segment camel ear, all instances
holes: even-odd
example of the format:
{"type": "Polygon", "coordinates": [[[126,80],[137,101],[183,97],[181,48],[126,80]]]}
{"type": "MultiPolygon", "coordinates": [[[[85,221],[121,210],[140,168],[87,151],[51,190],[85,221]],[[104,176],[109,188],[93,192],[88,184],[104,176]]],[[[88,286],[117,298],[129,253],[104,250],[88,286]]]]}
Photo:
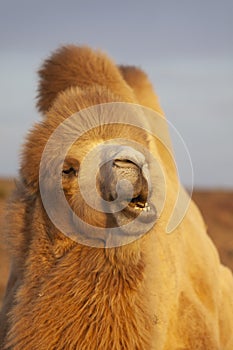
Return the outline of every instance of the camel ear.
{"type": "Polygon", "coordinates": [[[78,175],[80,163],[79,162],[76,158],[71,157],[67,157],[64,162],[63,167],[62,174],[63,178],[68,178],[77,177],[78,175]]]}

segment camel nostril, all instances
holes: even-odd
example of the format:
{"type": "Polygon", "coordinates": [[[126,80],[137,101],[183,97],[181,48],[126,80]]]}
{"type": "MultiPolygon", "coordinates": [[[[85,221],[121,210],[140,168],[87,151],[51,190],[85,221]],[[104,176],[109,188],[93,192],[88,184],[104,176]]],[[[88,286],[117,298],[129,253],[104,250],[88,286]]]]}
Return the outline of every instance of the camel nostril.
{"type": "Polygon", "coordinates": [[[140,167],[135,163],[132,161],[128,159],[115,159],[113,162],[113,166],[120,168],[133,168],[135,169],[140,167]]]}

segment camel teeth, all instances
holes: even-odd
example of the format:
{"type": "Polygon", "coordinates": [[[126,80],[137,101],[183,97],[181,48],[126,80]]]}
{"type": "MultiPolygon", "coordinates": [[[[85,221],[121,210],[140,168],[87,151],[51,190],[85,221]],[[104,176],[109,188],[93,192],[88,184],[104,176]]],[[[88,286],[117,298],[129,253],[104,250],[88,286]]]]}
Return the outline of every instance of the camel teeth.
{"type": "Polygon", "coordinates": [[[149,205],[145,206],[143,209],[143,211],[148,212],[149,212],[151,208],[150,207],[149,205]]]}
{"type": "Polygon", "coordinates": [[[135,210],[148,212],[151,209],[148,203],[146,202],[147,203],[138,202],[134,207],[135,210]]]}
{"type": "Polygon", "coordinates": [[[144,208],[145,204],[146,203],[141,202],[137,202],[136,206],[141,207],[139,208],[144,208]]]}
{"type": "Polygon", "coordinates": [[[140,210],[141,211],[145,208],[140,207],[136,205],[135,208],[135,210],[140,210]]]}

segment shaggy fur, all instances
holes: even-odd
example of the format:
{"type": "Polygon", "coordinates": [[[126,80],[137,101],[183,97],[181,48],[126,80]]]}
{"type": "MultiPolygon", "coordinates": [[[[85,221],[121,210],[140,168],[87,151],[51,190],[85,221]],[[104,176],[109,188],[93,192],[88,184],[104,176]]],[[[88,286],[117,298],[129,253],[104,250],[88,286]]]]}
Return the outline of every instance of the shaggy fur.
{"type": "MultiPolygon", "coordinates": [[[[206,234],[206,229],[197,207],[192,203],[183,221],[171,236],[164,232],[175,200],[178,183],[174,166],[168,153],[158,141],[152,140],[150,146],[155,156],[164,166],[167,188],[166,203],[161,216],[152,230],[135,242],[119,248],[93,248],[76,243],[59,232],[49,220],[41,202],[38,183],[38,174],[41,155],[47,140],[57,125],[75,112],[92,105],[115,101],[140,103],[162,113],[149,81],[142,71],[133,67],[117,67],[104,54],[85,48],[69,46],[59,50],[47,60],[40,71],[40,81],[38,107],[44,113],[43,121],[35,126],[29,135],[23,151],[19,183],[9,206],[7,238],[12,258],[12,268],[1,316],[0,349],[29,350],[33,349],[44,350],[65,349],[100,350],[179,350],[233,350],[233,297],[233,281],[231,272],[221,265],[215,248],[206,234]]],[[[138,140],[147,146],[149,141],[141,131],[126,127],[106,126],[106,128],[94,130],[87,134],[76,147],[73,156],[78,149],[81,162],[83,152],[90,147],[90,142],[97,142],[100,134],[103,140],[120,136],[138,140]]],[[[87,220],[101,227],[106,226],[106,217],[87,208],[85,212],[87,220]]],[[[77,190],[72,182],[63,182],[68,201],[77,190]]],[[[52,171],[48,164],[47,170],[52,175],[52,171]]],[[[75,207],[85,205],[81,202],[75,207]]]]}

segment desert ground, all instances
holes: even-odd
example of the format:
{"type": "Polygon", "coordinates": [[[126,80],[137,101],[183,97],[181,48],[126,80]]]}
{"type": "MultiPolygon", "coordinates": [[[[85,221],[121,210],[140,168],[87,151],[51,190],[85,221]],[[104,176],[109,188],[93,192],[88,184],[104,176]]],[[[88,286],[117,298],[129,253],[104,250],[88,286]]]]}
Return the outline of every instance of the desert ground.
{"type": "MultiPolygon", "coordinates": [[[[198,205],[204,217],[208,229],[208,233],[217,247],[223,264],[227,265],[233,272],[233,190],[229,191],[215,190],[195,190],[193,194],[193,199],[198,205]]],[[[4,246],[3,231],[5,212],[5,205],[9,196],[9,195],[14,187],[14,180],[2,179],[0,181],[0,308],[1,306],[1,302],[3,297],[9,270],[9,263],[6,250],[4,246]]]]}

